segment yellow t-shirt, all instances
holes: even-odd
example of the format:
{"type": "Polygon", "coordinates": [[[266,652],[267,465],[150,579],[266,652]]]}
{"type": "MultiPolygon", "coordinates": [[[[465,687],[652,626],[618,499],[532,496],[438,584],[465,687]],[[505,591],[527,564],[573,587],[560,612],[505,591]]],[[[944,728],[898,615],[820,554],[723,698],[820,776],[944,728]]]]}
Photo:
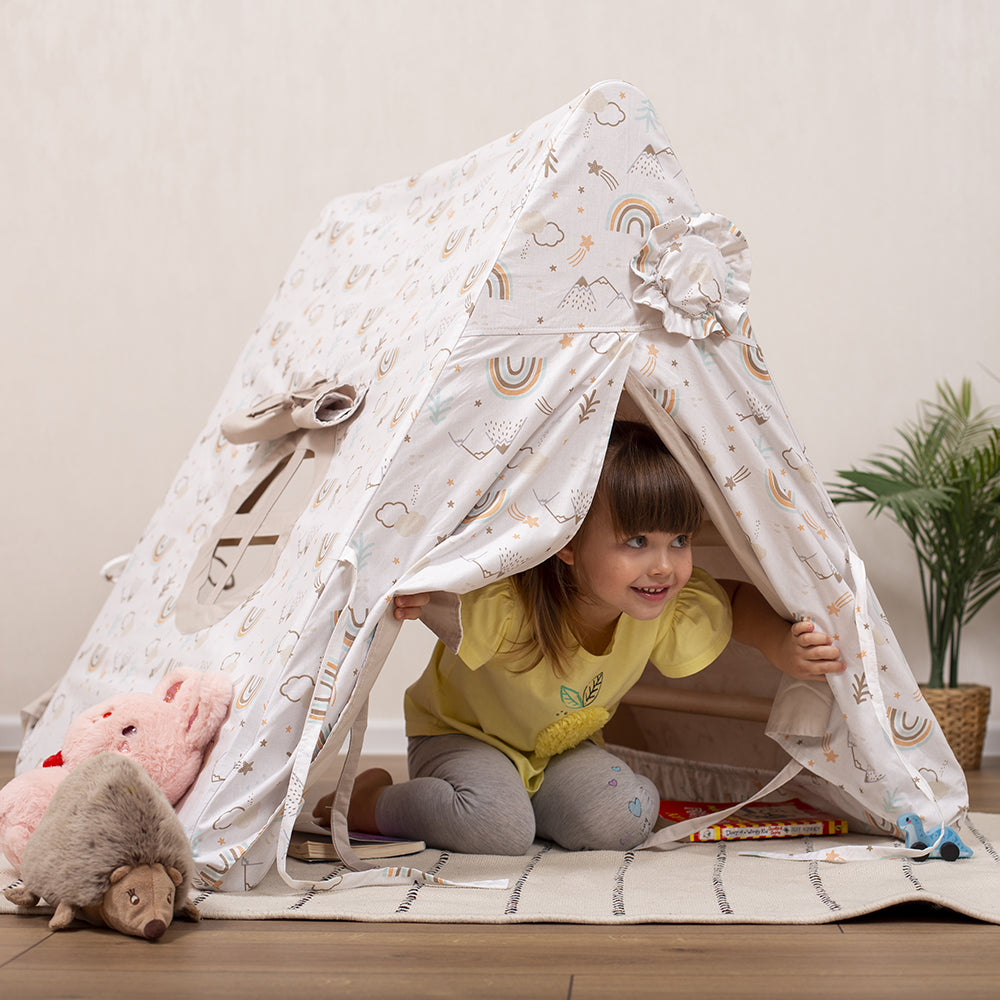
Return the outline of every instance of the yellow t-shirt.
{"type": "Polygon", "coordinates": [[[566,677],[557,676],[546,659],[524,672],[538,654],[534,649],[499,653],[520,636],[523,619],[521,604],[508,578],[461,597],[462,640],[457,656],[439,641],[423,674],[405,693],[406,736],[464,733],[497,747],[513,761],[531,794],[539,787],[547,760],[599,732],[650,661],[667,677],[683,677],[702,670],[718,657],[729,641],[733,621],[726,592],[707,574],[695,568],[690,581],[655,620],[645,622],[621,615],[609,648],[600,656],[579,648],[574,652],[566,677]]]}

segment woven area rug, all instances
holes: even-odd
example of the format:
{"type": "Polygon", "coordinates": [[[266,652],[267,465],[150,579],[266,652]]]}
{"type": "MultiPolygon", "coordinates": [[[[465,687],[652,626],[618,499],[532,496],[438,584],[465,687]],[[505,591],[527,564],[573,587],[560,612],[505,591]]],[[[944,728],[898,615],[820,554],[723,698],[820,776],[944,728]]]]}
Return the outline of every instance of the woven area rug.
{"type": "MultiPolygon", "coordinates": [[[[287,919],[487,923],[523,922],[612,923],[827,923],[862,915],[899,903],[922,902],[937,904],[988,922],[1000,923],[1000,815],[973,813],[963,830],[975,856],[950,863],[939,860],[916,862],[896,858],[845,864],[783,861],[742,855],[739,844],[695,844],[667,852],[569,852],[539,843],[532,854],[516,858],[462,855],[429,850],[397,861],[452,881],[509,880],[506,889],[458,888],[411,884],[306,892],[289,889],[273,870],[254,890],[244,894],[199,893],[193,898],[206,919],[287,919]]],[[[339,864],[289,862],[290,875],[310,880],[336,882],[339,864]]],[[[789,851],[864,842],[864,838],[849,836],[781,841],[789,851]]],[[[9,886],[15,879],[9,869],[0,872],[0,885],[9,886]]],[[[0,894],[0,912],[17,912],[0,894]]]]}

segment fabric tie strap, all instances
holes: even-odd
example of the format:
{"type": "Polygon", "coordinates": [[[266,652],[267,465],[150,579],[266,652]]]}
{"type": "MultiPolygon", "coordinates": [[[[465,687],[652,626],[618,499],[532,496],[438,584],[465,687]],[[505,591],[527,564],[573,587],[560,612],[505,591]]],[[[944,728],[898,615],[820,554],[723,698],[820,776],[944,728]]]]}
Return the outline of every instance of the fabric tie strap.
{"type": "Polygon", "coordinates": [[[222,420],[222,433],[233,445],[273,440],[296,431],[328,428],[344,422],[356,414],[365,398],[366,388],[336,382],[317,376],[307,385],[268,397],[259,402],[248,411],[239,411],[222,420]]]}

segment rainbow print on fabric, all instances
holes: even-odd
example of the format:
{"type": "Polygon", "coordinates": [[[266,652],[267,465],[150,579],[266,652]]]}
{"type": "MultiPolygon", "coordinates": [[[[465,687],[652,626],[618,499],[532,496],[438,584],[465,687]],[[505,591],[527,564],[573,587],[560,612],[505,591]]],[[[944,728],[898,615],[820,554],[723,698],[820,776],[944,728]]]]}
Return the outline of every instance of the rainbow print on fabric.
{"type": "Polygon", "coordinates": [[[487,282],[486,287],[488,295],[499,300],[510,300],[510,281],[509,274],[499,261],[493,267],[487,282]]]}
{"type": "Polygon", "coordinates": [[[654,227],[660,224],[661,218],[652,203],[645,198],[629,195],[613,204],[608,216],[608,230],[645,238],[654,227]]]}
{"type": "Polygon", "coordinates": [[[450,233],[444,244],[441,254],[441,260],[447,259],[453,254],[460,244],[467,231],[467,227],[463,227],[450,233]]]}
{"type": "Polygon", "coordinates": [[[795,509],[794,495],[791,490],[783,490],[780,485],[777,477],[773,471],[769,469],[767,475],[768,489],[771,499],[779,506],[785,509],[795,509]]]}
{"type": "Polygon", "coordinates": [[[927,740],[933,731],[934,725],[932,718],[916,715],[911,719],[908,713],[895,708],[890,708],[887,713],[893,741],[897,746],[906,749],[918,746],[927,740]]]}
{"type": "Polygon", "coordinates": [[[487,519],[493,516],[503,508],[508,490],[502,489],[496,492],[489,492],[483,495],[462,521],[463,525],[479,520],[487,519]]]}
{"type": "Polygon", "coordinates": [[[498,396],[509,398],[524,396],[532,392],[540,381],[544,368],[544,359],[523,357],[516,359],[508,357],[494,357],[489,360],[489,375],[491,387],[498,396]]]}
{"type": "Polygon", "coordinates": [[[762,353],[756,345],[744,344],[742,348],[742,359],[748,372],[759,382],[768,383],[772,380],[766,365],[762,353]]]}

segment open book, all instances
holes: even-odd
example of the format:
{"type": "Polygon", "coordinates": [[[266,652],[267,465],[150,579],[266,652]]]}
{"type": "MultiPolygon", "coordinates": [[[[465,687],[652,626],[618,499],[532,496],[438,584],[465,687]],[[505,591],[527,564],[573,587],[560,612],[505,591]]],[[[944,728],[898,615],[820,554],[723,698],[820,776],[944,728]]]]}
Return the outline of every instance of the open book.
{"type": "MultiPolygon", "coordinates": [[[[687,838],[696,842],[728,840],[815,836],[848,833],[847,821],[819,810],[798,798],[780,802],[762,802],[749,804],[723,821],[708,826],[687,838]]],[[[718,812],[734,804],[661,800],[660,807],[661,826],[718,812]]]]}

